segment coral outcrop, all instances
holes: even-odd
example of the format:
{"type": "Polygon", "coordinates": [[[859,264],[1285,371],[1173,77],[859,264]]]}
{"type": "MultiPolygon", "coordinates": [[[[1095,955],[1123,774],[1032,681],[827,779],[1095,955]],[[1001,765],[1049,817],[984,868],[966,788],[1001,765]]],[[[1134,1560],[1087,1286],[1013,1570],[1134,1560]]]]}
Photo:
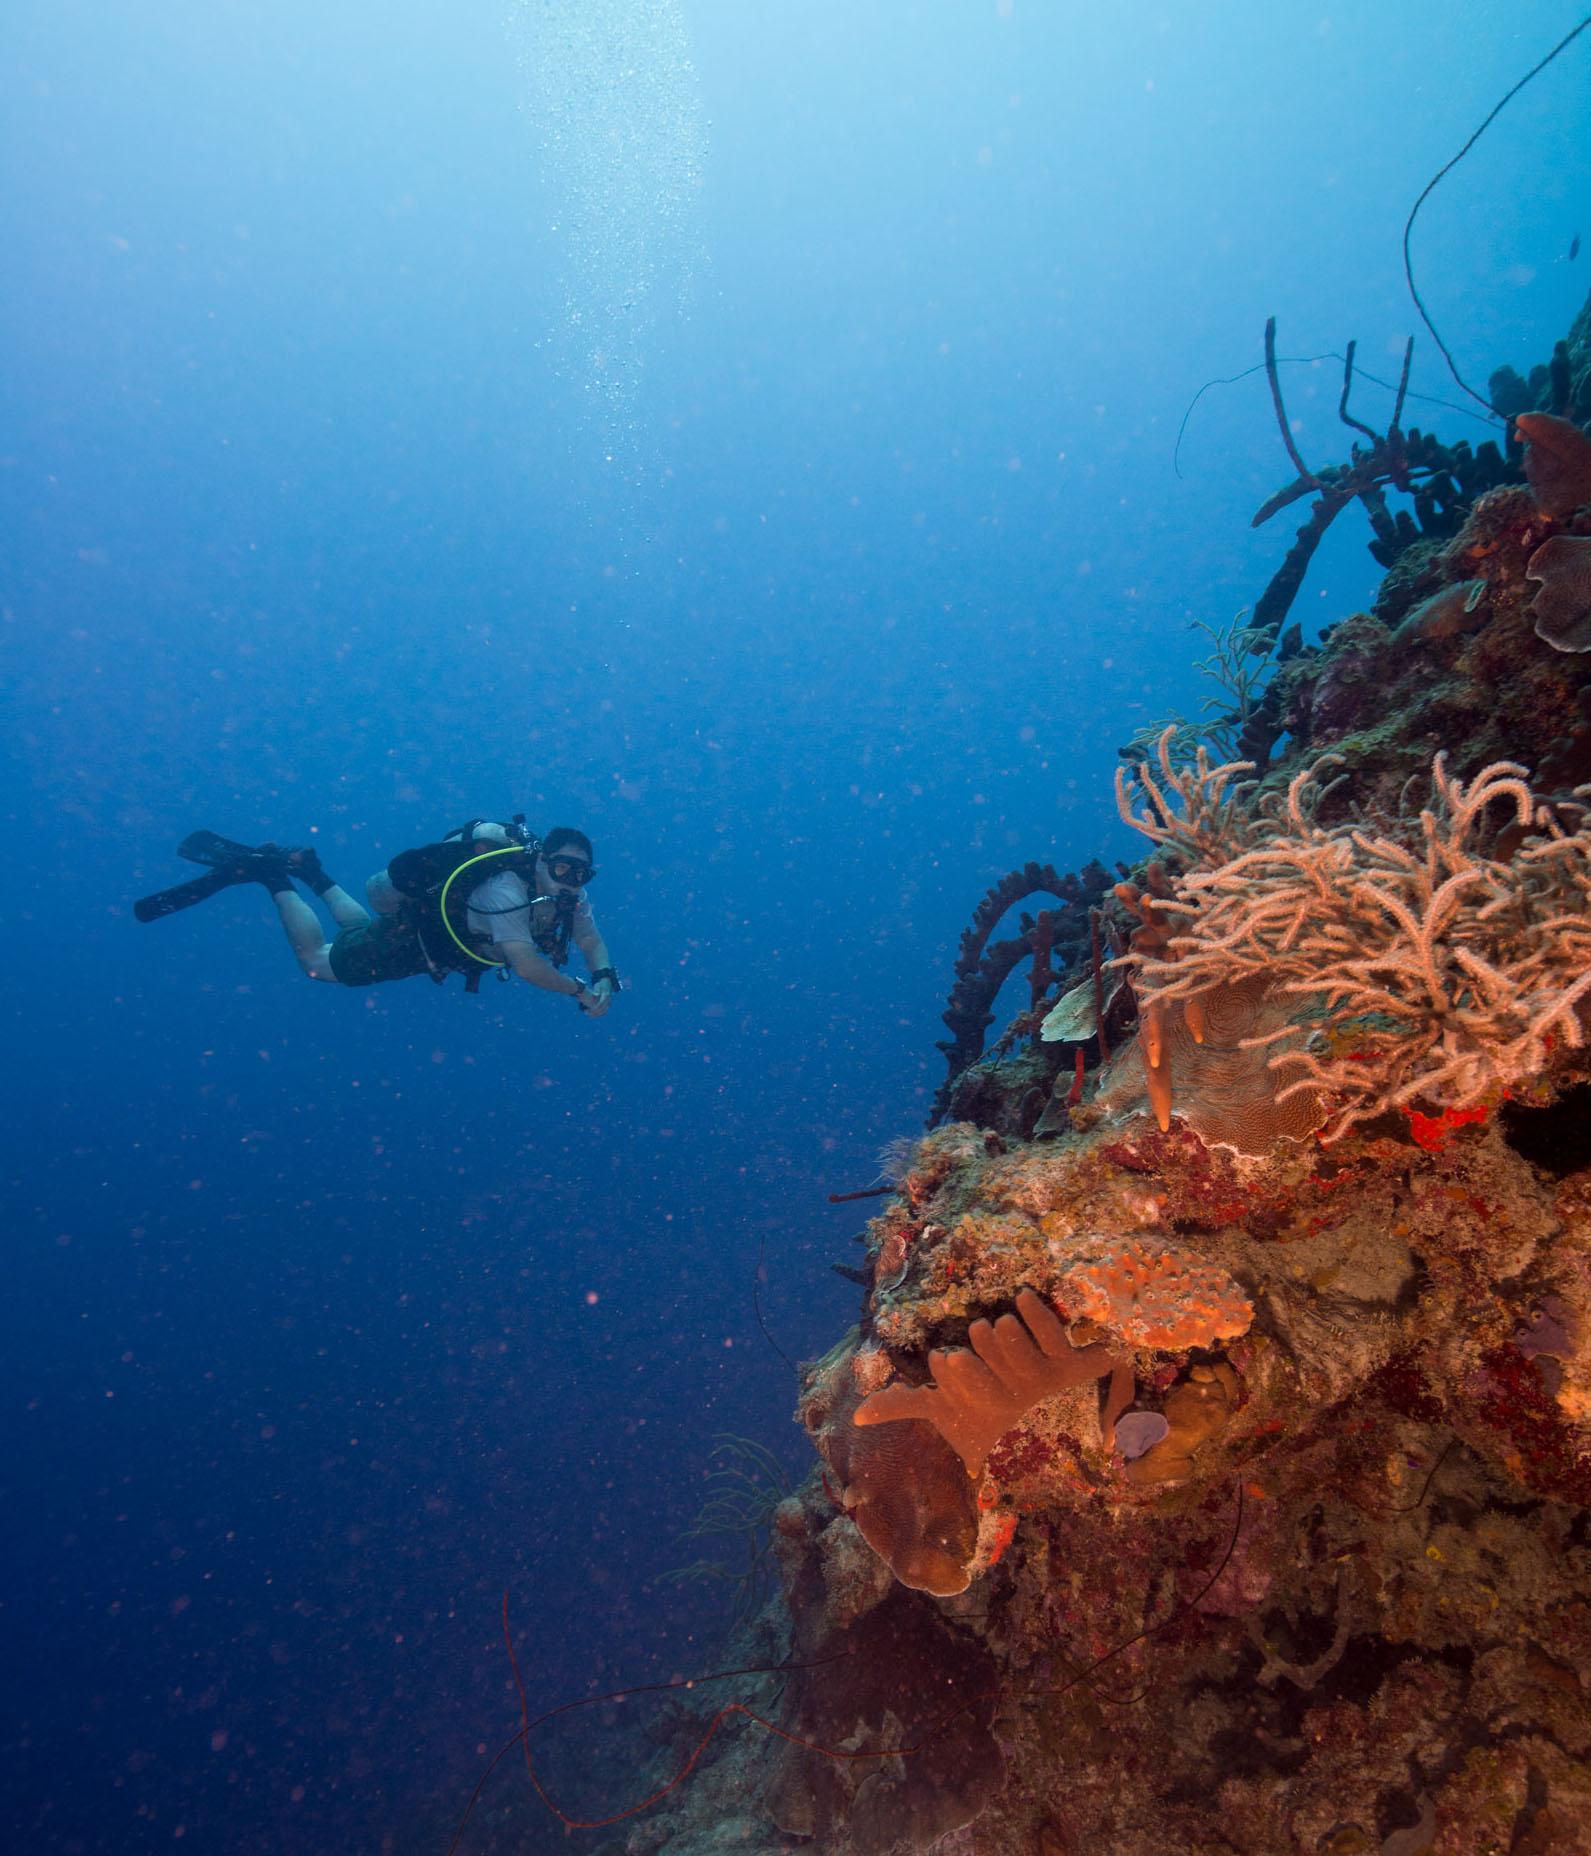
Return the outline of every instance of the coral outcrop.
{"type": "MultiPolygon", "coordinates": [[[[1037,977],[1019,1025],[977,1061],[991,995],[969,982],[969,1056],[868,1232],[859,1327],[804,1373],[800,1411],[820,1464],[776,1518],[784,1603],[762,1620],[780,1666],[782,1742],[745,1737],[627,1839],[631,1856],[811,1850],[827,1856],[1350,1856],[1591,1856],[1591,671],[1581,585],[1590,542],[1591,312],[1538,377],[1495,376],[1523,439],[1524,482],[1440,486],[1451,454],[1421,449],[1433,520],[1394,531],[1376,607],[1287,647],[1244,728],[1264,714],[1263,753],[1210,751],[1184,726],[1122,776],[1121,810],[1151,846],[1140,865],[1069,896],[1065,934],[1025,941],[1037,977]]],[[[1344,473],[1303,477],[1283,497],[1369,509],[1409,455],[1395,421],[1344,473]]],[[[966,978],[996,927],[991,901],[963,954],[966,978]]]]}

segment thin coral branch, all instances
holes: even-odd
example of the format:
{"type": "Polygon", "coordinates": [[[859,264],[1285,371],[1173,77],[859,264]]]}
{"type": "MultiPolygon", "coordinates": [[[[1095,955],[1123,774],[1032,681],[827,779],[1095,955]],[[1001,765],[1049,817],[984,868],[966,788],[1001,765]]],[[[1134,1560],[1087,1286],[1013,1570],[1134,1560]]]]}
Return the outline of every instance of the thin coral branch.
{"type": "Polygon", "coordinates": [[[1367,436],[1375,444],[1380,442],[1380,435],[1372,428],[1351,415],[1347,409],[1354,376],[1354,363],[1357,344],[1356,339],[1347,342],[1344,360],[1344,376],[1338,410],[1340,421],[1367,436]]]}
{"type": "Polygon", "coordinates": [[[1276,319],[1273,315],[1267,320],[1264,339],[1266,372],[1274,410],[1285,448],[1300,478],[1306,480],[1312,488],[1320,488],[1318,481],[1309,471],[1297,449],[1286,414],[1278,377],[1276,355],[1276,319]]]}

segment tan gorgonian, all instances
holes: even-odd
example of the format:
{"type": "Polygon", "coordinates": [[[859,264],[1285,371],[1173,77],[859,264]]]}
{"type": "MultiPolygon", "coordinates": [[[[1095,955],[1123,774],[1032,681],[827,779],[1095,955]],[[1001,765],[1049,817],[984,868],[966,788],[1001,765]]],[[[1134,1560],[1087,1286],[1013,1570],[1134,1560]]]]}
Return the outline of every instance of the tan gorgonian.
{"type": "MultiPolygon", "coordinates": [[[[1334,1106],[1321,1138],[1329,1140],[1389,1107],[1421,1102],[1442,1110],[1476,1107],[1545,1069],[1555,1041],[1579,1046],[1586,1034],[1579,1009],[1591,996],[1591,833],[1586,806],[1548,805],[1530,792],[1525,768],[1509,762],[1490,764],[1465,785],[1434,758],[1430,804],[1374,829],[1358,821],[1325,828],[1316,818],[1329,754],[1295,777],[1285,792],[1254,803],[1240,781],[1248,763],[1212,765],[1202,749],[1191,768],[1172,764],[1169,731],[1159,742],[1158,769],[1117,774],[1117,800],[1123,819],[1169,853],[1175,865],[1171,896],[1155,905],[1173,929],[1152,952],[1128,954],[1141,1014],[1161,1016],[1174,1005],[1196,1018],[1202,994],[1255,974],[1273,995],[1295,998],[1298,1022],[1315,1023],[1308,1047],[1282,1050],[1271,1059],[1279,1099],[1319,1090],[1334,1106]],[[1481,845],[1488,807],[1507,804],[1518,845],[1507,857],[1481,845]]],[[[1286,1027],[1250,1041],[1256,1048],[1297,1035],[1286,1027]]]]}

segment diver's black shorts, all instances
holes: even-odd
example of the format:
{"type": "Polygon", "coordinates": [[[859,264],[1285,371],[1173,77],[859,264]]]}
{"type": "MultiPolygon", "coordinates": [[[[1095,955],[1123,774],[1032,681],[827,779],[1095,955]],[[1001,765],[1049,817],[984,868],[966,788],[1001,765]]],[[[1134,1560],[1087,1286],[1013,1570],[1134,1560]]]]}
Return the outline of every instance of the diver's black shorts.
{"type": "Polygon", "coordinates": [[[342,930],[330,946],[329,963],[334,978],[344,986],[356,987],[412,977],[429,971],[429,964],[414,927],[400,916],[376,916],[370,922],[342,930]]]}

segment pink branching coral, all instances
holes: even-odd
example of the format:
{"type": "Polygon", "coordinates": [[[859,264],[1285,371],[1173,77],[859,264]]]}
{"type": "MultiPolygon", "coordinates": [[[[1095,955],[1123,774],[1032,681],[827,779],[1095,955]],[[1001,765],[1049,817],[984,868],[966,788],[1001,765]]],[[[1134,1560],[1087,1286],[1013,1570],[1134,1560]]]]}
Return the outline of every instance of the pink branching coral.
{"type": "Polygon", "coordinates": [[[1127,1239],[1110,1242],[1077,1260],[1060,1277],[1056,1295],[1071,1316],[1088,1318],[1132,1346],[1170,1351],[1210,1345],[1245,1333],[1253,1321],[1253,1306],[1225,1270],[1193,1260],[1167,1248],[1127,1239]]]}
{"type": "MultiPolygon", "coordinates": [[[[1297,999],[1296,1022],[1317,1021],[1310,1048],[1279,1050],[1269,1061],[1282,1085],[1277,1099],[1315,1089],[1335,1104],[1322,1138],[1331,1140],[1387,1107],[1421,1101],[1445,1110],[1471,1107],[1544,1070],[1555,1041],[1578,1045],[1585,1037],[1578,1009],[1591,995],[1591,826],[1586,809],[1548,806],[1530,792],[1522,766],[1496,762],[1465,785],[1434,760],[1431,804],[1382,833],[1354,823],[1326,829],[1315,818],[1329,756],[1299,774],[1283,795],[1244,809],[1233,786],[1244,764],[1173,766],[1169,732],[1160,742],[1158,776],[1140,766],[1137,793],[1118,775],[1118,801],[1123,817],[1185,866],[1159,910],[1182,921],[1159,952],[1129,954],[1142,1010],[1194,1005],[1211,989],[1251,975],[1263,975],[1272,993],[1297,999]],[[1507,862],[1481,849],[1482,820],[1495,802],[1507,802],[1524,843],[1507,862]]],[[[1296,1037],[1296,1024],[1253,1040],[1255,1047],[1296,1037]]]]}

